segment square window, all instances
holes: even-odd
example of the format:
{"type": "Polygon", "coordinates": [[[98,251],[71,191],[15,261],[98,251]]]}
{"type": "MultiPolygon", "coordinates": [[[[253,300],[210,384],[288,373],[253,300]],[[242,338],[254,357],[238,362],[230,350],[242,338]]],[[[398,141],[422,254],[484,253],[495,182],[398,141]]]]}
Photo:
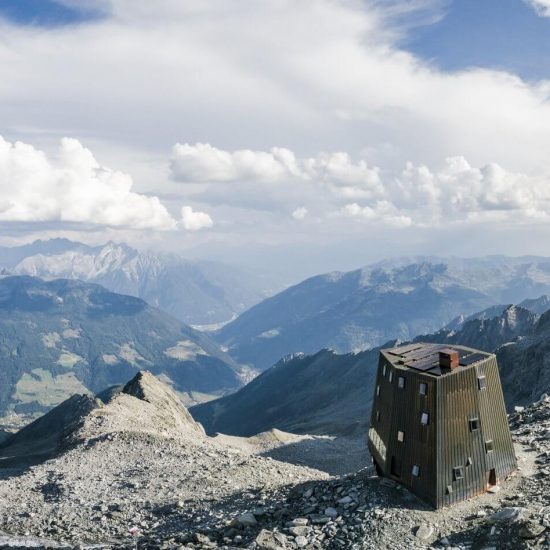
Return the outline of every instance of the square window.
{"type": "Polygon", "coordinates": [[[464,478],[464,476],[463,467],[454,467],[453,470],[453,481],[456,481],[464,478]]]}
{"type": "Polygon", "coordinates": [[[405,378],[400,376],[399,378],[398,376],[398,388],[403,389],[405,386],[405,378]]]}
{"type": "Polygon", "coordinates": [[[413,465],[412,470],[412,475],[415,477],[419,477],[420,475],[420,469],[419,465],[413,465]]]}
{"type": "Polygon", "coordinates": [[[421,424],[424,425],[428,425],[429,423],[429,414],[425,412],[424,411],[421,415],[421,424]]]}
{"type": "Polygon", "coordinates": [[[405,435],[403,431],[398,431],[397,434],[397,439],[399,442],[403,442],[404,440],[405,435]]]}
{"type": "Polygon", "coordinates": [[[477,418],[471,418],[469,421],[469,427],[471,432],[473,432],[479,430],[479,419],[477,418]]]}
{"type": "Polygon", "coordinates": [[[420,383],[419,386],[419,394],[424,396],[427,395],[427,384],[425,383],[420,383]]]}
{"type": "Polygon", "coordinates": [[[379,396],[380,394],[380,385],[377,385],[376,391],[376,395],[379,396]]]}
{"type": "Polygon", "coordinates": [[[382,375],[385,377],[386,376],[387,368],[385,364],[384,363],[382,371],[382,375]]]}
{"type": "Polygon", "coordinates": [[[483,390],[486,389],[487,385],[486,384],[486,378],[485,376],[482,376],[478,377],[478,386],[479,390],[483,390]]]}
{"type": "Polygon", "coordinates": [[[485,446],[486,450],[487,453],[492,452],[494,449],[493,441],[491,440],[489,440],[485,442],[485,446]]]}
{"type": "Polygon", "coordinates": [[[392,383],[393,379],[393,371],[390,371],[389,376],[389,382],[392,383]]]}

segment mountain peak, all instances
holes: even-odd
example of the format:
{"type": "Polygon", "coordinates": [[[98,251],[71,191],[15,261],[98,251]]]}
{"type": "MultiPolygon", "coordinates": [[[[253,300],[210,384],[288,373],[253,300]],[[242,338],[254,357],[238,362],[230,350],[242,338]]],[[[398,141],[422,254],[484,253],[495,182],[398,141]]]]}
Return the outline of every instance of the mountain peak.
{"type": "Polygon", "coordinates": [[[183,433],[193,432],[202,435],[204,432],[201,425],[195,422],[177,395],[164,383],[148,371],[140,371],[124,387],[121,392],[113,397],[107,404],[105,408],[97,411],[97,415],[105,418],[113,431],[142,431],[155,434],[177,437],[183,433]]]}
{"type": "Polygon", "coordinates": [[[37,276],[47,280],[62,278],[75,279],[99,284],[117,293],[139,297],[188,324],[199,325],[209,325],[227,321],[283,286],[278,276],[258,275],[243,269],[211,261],[185,259],[178,254],[156,250],[140,251],[122,242],[110,241],[93,246],[62,239],[52,239],[16,247],[0,247],[0,277],[11,274],[37,276]]]}
{"type": "Polygon", "coordinates": [[[202,433],[202,428],[193,419],[177,395],[165,383],[161,382],[158,378],[148,371],[139,371],[136,376],[125,385],[121,393],[138,399],[152,405],[164,414],[167,418],[170,417],[175,426],[179,426],[183,429],[189,429],[202,433]]]}
{"type": "Polygon", "coordinates": [[[9,457],[43,457],[55,454],[77,444],[117,433],[134,434],[147,434],[157,437],[196,439],[205,435],[202,426],[193,419],[181,401],[169,387],[149,372],[141,371],[119,392],[114,392],[106,402],[90,395],[74,395],[50,411],[15,434],[0,447],[0,456],[9,457]]]}

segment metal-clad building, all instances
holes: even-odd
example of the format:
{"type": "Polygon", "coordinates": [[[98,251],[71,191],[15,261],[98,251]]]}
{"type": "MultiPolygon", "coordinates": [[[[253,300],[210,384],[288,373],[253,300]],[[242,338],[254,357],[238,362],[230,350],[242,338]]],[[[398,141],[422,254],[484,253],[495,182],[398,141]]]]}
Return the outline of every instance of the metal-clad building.
{"type": "Polygon", "coordinates": [[[368,445],[379,473],[403,484],[425,501],[438,508],[478,495],[507,477],[517,466],[507,419],[496,359],[494,355],[461,346],[418,343],[381,351],[374,396],[368,445]]]}

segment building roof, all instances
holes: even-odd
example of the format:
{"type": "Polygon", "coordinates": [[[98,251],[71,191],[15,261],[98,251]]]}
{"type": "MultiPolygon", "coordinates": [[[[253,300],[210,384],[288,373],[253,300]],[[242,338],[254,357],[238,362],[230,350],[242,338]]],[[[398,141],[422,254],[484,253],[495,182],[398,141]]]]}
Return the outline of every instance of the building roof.
{"type": "Polygon", "coordinates": [[[427,374],[435,376],[444,376],[449,374],[471,366],[480,361],[487,359],[491,354],[471,348],[456,345],[423,343],[419,342],[402,346],[381,350],[385,357],[389,361],[396,367],[421,371],[427,374]],[[439,355],[440,350],[442,352],[457,351],[459,358],[459,366],[455,369],[444,369],[440,368],[439,355]]]}

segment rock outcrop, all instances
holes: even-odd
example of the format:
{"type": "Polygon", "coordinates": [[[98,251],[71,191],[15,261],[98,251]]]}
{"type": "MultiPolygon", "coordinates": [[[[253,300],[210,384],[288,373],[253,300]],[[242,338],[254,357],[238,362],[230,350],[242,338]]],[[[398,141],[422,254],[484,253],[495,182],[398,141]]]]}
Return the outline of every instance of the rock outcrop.
{"type": "Polygon", "coordinates": [[[147,371],[141,371],[120,390],[100,394],[106,396],[104,403],[98,396],[82,395],[74,395],[6,440],[0,447],[0,458],[13,460],[25,458],[36,461],[63,451],[81,442],[120,433],[141,433],[155,436],[179,438],[191,435],[201,437],[205,434],[202,426],[195,422],[177,395],[168,387],[147,371]]]}

